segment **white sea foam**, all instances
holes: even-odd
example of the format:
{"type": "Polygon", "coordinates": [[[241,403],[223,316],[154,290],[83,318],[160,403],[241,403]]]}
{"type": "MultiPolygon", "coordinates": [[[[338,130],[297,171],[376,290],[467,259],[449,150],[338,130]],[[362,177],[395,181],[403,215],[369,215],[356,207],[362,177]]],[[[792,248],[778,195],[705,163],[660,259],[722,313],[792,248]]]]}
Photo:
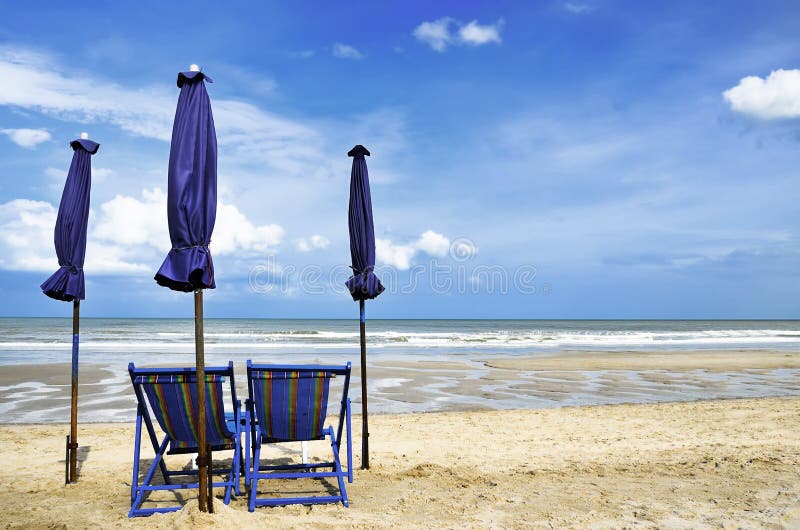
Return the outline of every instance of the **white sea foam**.
{"type": "MultiPolygon", "coordinates": [[[[532,351],[583,348],[612,349],[617,348],[668,349],[686,347],[714,348],[735,347],[780,347],[786,349],[800,347],[800,329],[734,329],[664,330],[560,330],[556,329],[504,330],[424,331],[384,329],[367,332],[367,338],[371,349],[393,351],[434,350],[511,351],[528,350],[532,351]]],[[[357,346],[359,334],[355,331],[309,330],[244,331],[209,332],[205,334],[207,351],[323,350],[350,349],[357,346]]],[[[115,334],[104,330],[90,331],[84,333],[81,339],[81,352],[189,352],[194,350],[194,333],[175,331],[138,332],[134,330],[119,331],[115,334]]],[[[0,352],[63,352],[72,349],[68,335],[45,337],[31,334],[25,337],[11,336],[0,337],[0,352]]]]}

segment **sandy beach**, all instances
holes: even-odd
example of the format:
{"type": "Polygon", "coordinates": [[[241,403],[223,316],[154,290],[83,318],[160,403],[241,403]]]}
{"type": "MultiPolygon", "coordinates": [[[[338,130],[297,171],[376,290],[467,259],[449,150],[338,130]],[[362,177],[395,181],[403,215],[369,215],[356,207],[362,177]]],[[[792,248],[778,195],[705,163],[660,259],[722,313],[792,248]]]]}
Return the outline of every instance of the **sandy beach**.
{"type": "MultiPolygon", "coordinates": [[[[469,528],[800,528],[800,398],[764,398],[683,403],[568,407],[558,409],[458,412],[375,416],[371,418],[371,470],[356,470],[355,482],[348,487],[352,507],[332,506],[264,508],[248,514],[245,498],[239,498],[213,515],[200,514],[190,501],[182,512],[127,520],[134,426],[130,424],[94,424],[81,427],[80,483],[63,486],[64,425],[7,425],[0,427],[0,503],[5,507],[2,521],[6,528],[191,528],[268,527],[291,528],[390,528],[394,527],[469,528]]],[[[281,456],[298,456],[299,448],[288,445],[280,449],[281,456]]],[[[171,462],[185,466],[189,457],[174,457],[171,462]]],[[[356,433],[354,447],[361,447],[356,433]]]]}
{"type": "MultiPolygon", "coordinates": [[[[336,526],[368,528],[800,528],[800,354],[788,351],[754,350],[686,351],[565,351],[555,355],[538,354],[438,360],[375,358],[370,367],[371,470],[356,469],[355,482],[348,487],[351,506],[264,508],[248,514],[245,495],[211,515],[199,513],[192,492],[178,494],[182,512],[132,520],[127,519],[132,466],[135,404],[125,366],[89,364],[81,365],[79,484],[63,486],[65,424],[69,402],[67,364],[9,365],[0,367],[0,407],[6,419],[0,429],[0,505],[14,506],[0,517],[6,528],[140,527],[145,528],[237,527],[322,528],[336,526]]],[[[299,443],[272,447],[267,457],[300,459],[299,443]]],[[[360,417],[353,418],[356,467],[360,466],[360,417]]],[[[175,504],[174,494],[152,494],[149,506],[175,504]]],[[[354,367],[353,391],[354,409],[360,411],[358,368],[354,367]]],[[[324,456],[328,449],[324,442],[311,446],[311,456],[324,456]]],[[[167,461],[173,466],[188,466],[189,456],[174,456],[167,461]]],[[[246,395],[244,377],[236,377],[240,399],[246,395]]],[[[309,485],[302,482],[288,482],[285,490],[309,485]]],[[[230,459],[230,453],[221,453],[216,461],[230,459]]],[[[236,363],[237,376],[245,371],[236,363]]]]}

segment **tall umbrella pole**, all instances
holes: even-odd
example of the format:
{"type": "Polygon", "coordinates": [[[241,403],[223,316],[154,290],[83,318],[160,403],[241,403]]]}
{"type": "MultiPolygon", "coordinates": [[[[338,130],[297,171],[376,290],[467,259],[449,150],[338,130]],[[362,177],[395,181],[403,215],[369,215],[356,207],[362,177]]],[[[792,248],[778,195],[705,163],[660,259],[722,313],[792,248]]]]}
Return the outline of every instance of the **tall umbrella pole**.
{"type": "Polygon", "coordinates": [[[198,471],[199,495],[198,502],[203,512],[207,506],[208,512],[213,512],[212,497],[208,495],[209,465],[206,443],[206,400],[205,385],[203,307],[203,289],[196,289],[194,293],[196,363],[198,413],[196,430],[198,442],[198,455],[197,459],[198,471]]]}
{"type": "Polygon", "coordinates": [[[77,450],[78,446],[77,425],[78,379],[79,353],[79,330],[80,308],[80,301],[76,298],[73,302],[73,334],[72,355],[71,378],[71,411],[70,434],[67,442],[68,470],[66,480],[66,484],[77,482],[77,450]]]}
{"type": "Polygon", "coordinates": [[[362,460],[361,469],[369,469],[369,448],[368,407],[367,378],[366,347],[365,312],[365,300],[359,300],[360,316],[360,343],[361,365],[362,414],[362,460]]]}

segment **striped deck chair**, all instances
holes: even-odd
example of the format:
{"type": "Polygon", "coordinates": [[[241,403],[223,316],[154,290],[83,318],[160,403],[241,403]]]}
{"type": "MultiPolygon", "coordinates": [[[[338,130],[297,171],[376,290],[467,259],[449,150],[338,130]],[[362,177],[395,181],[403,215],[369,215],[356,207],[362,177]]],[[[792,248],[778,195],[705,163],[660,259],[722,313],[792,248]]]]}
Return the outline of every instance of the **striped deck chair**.
{"type": "MultiPolygon", "coordinates": [[[[196,368],[136,368],[132,362],[128,368],[138,402],[134,454],[130,517],[181,510],[181,506],[141,508],[147,493],[156,490],[198,489],[199,483],[174,482],[173,478],[183,476],[195,476],[199,473],[196,469],[168,470],[164,458],[164,454],[185,454],[199,452],[195,429],[197,415],[196,368]],[[156,455],[142,481],[139,483],[140,454],[143,422],[156,455]],[[154,428],[151,412],[165,436],[160,444],[154,428]],[[152,484],[157,468],[161,471],[164,484],[152,484]]],[[[234,450],[231,469],[214,469],[209,479],[215,487],[225,487],[224,503],[229,504],[232,488],[240,495],[241,445],[241,402],[237,401],[233,373],[233,363],[229,362],[228,367],[206,367],[206,385],[207,423],[206,440],[213,451],[234,450]],[[226,414],[223,399],[223,383],[229,379],[233,411],[226,414]],[[213,475],[227,475],[227,480],[213,481],[213,475]]]]}
{"type": "Polygon", "coordinates": [[[247,367],[249,398],[246,402],[245,426],[247,454],[245,468],[249,494],[249,511],[254,511],[256,506],[270,505],[342,503],[345,507],[349,506],[344,480],[353,481],[352,467],[351,412],[348,391],[352,364],[344,366],[298,365],[274,365],[254,364],[248,360],[247,367]],[[324,462],[264,465],[260,461],[262,444],[286,442],[322,440],[328,437],[332,450],[332,460],[324,462]],[[337,478],[339,494],[301,497],[281,497],[257,498],[258,482],[264,479],[301,479],[337,478]],[[343,390],[337,428],[325,425],[330,381],[337,375],[343,376],[343,390]],[[339,454],[344,426],[346,426],[347,470],[342,469],[339,454]]]}

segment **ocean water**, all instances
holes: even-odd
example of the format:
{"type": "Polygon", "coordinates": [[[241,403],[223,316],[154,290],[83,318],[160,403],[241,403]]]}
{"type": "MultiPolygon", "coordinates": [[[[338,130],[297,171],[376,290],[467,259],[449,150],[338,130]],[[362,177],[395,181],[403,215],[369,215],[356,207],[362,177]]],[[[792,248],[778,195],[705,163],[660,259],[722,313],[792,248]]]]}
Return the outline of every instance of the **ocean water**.
{"type": "MultiPolygon", "coordinates": [[[[670,351],[674,350],[736,349],[800,350],[800,321],[648,321],[468,320],[370,320],[367,324],[368,351],[373,359],[418,358],[445,360],[451,358],[469,359],[580,350],[670,351]]],[[[352,320],[273,319],[206,319],[205,324],[206,355],[210,362],[237,361],[251,358],[266,362],[294,360],[356,358],[359,351],[358,321],[352,320]]],[[[194,332],[193,319],[125,319],[83,318],[81,322],[81,362],[102,364],[122,358],[140,363],[193,362],[194,332]]],[[[0,318],[0,364],[68,362],[71,349],[71,318],[0,318]]]]}

